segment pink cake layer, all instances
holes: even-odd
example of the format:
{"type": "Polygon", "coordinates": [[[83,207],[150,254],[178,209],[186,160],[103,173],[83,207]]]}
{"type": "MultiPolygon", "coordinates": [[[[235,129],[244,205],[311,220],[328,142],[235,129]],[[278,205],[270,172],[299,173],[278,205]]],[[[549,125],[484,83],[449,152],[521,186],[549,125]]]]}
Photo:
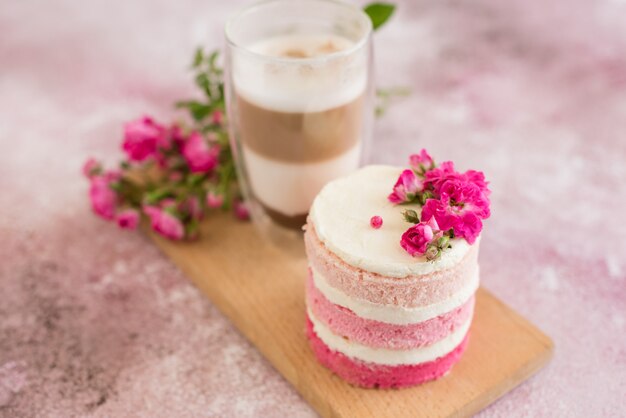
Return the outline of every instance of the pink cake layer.
{"type": "Polygon", "coordinates": [[[477,268],[478,245],[473,245],[461,261],[450,268],[423,275],[412,275],[401,278],[390,277],[360,269],[348,264],[326,248],[317,235],[310,217],[306,227],[305,242],[308,259],[312,267],[323,276],[330,286],[337,288],[349,296],[369,301],[377,304],[394,305],[406,307],[415,307],[426,306],[446,300],[466,286],[474,278],[477,268]]]}
{"type": "Polygon", "coordinates": [[[349,309],[332,303],[316,288],[309,270],[309,277],[307,281],[306,294],[307,305],[315,317],[328,327],[333,333],[353,341],[375,348],[402,349],[416,348],[432,344],[444,338],[471,319],[475,302],[473,296],[461,306],[447,313],[420,323],[405,325],[398,325],[362,318],[349,309]]]}
{"type": "Polygon", "coordinates": [[[389,366],[365,362],[350,358],[339,352],[331,350],[315,333],[312,322],[307,316],[307,335],[311,346],[318,360],[325,366],[340,377],[353,385],[368,388],[399,388],[417,385],[443,376],[460,358],[467,346],[469,337],[469,332],[458,346],[448,354],[433,361],[412,365],[389,366]]]}

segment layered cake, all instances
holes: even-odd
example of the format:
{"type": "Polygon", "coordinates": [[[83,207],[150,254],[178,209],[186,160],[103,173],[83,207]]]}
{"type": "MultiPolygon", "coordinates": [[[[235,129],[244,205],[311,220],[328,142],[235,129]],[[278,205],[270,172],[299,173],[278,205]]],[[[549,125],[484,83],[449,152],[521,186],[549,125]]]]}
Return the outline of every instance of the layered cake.
{"type": "Polygon", "coordinates": [[[363,387],[398,388],[422,383],[445,375],[459,359],[467,346],[474,305],[474,294],[479,285],[478,250],[482,220],[489,216],[488,197],[489,192],[481,172],[457,173],[450,162],[437,166],[424,151],[412,157],[412,167],[405,169],[388,166],[368,166],[326,185],[314,200],[305,229],[305,241],[309,263],[308,279],[306,287],[307,334],[314,352],[320,362],[349,383],[363,387]]]}

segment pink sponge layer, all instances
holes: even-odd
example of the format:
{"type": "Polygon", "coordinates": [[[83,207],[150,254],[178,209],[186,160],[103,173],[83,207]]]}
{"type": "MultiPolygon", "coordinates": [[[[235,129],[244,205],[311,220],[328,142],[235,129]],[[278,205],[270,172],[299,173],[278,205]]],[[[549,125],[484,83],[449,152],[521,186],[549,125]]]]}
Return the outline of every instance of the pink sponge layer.
{"type": "Polygon", "coordinates": [[[443,376],[460,358],[468,343],[469,333],[459,345],[450,353],[433,361],[414,365],[388,366],[364,362],[352,359],[339,352],[333,351],[317,336],[313,329],[313,324],[307,316],[307,336],[314,352],[319,361],[325,366],[352,385],[368,388],[399,388],[417,385],[443,376]]]}
{"type": "Polygon", "coordinates": [[[446,337],[468,321],[472,316],[474,304],[473,296],[461,306],[449,312],[423,322],[405,325],[396,325],[360,317],[350,310],[330,302],[315,286],[310,269],[306,291],[307,305],[315,317],[321,321],[334,333],[367,346],[379,348],[400,349],[416,348],[432,344],[446,337]]]}

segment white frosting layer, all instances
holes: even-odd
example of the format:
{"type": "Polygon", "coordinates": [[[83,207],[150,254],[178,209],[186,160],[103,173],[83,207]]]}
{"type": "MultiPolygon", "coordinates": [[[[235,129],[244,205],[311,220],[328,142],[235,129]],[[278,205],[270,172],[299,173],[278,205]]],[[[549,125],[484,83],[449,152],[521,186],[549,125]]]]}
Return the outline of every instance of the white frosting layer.
{"type": "Polygon", "coordinates": [[[331,286],[323,276],[312,267],[308,266],[312,269],[314,285],[330,302],[349,309],[357,315],[364,318],[392,324],[403,325],[413,324],[425,321],[454,310],[468,301],[477,289],[479,285],[479,275],[478,268],[472,280],[467,283],[466,286],[446,300],[441,302],[422,307],[414,308],[408,308],[400,306],[376,304],[366,300],[359,299],[346,295],[343,291],[331,286]]]}
{"type": "Polygon", "coordinates": [[[471,324],[471,317],[460,327],[446,337],[429,346],[405,350],[395,350],[380,348],[373,348],[348,340],[335,334],[317,319],[309,309],[308,314],[310,319],[313,324],[313,328],[318,337],[332,350],[337,351],[351,358],[373,363],[392,366],[405,365],[413,365],[435,360],[451,352],[462,342],[468,331],[471,324]]]}
{"type": "Polygon", "coordinates": [[[365,92],[367,84],[367,49],[364,47],[346,56],[325,57],[320,53],[315,54],[316,49],[322,48],[330,42],[339,49],[347,49],[355,44],[352,40],[332,34],[294,34],[265,39],[248,46],[249,50],[269,57],[266,60],[237,49],[232,50],[233,78],[236,92],[247,100],[261,107],[286,112],[303,112],[322,111],[348,103],[365,92]],[[317,57],[303,60],[275,57],[291,49],[303,49],[317,57]]]}
{"type": "Polygon", "coordinates": [[[420,205],[394,205],[387,200],[387,196],[391,193],[394,185],[403,169],[390,166],[372,165],[363,168],[347,176],[327,184],[317,196],[311,209],[310,215],[319,238],[329,250],[352,266],[389,277],[402,277],[427,274],[451,267],[460,262],[471,247],[464,239],[454,239],[450,241],[452,248],[446,250],[438,260],[430,262],[423,257],[411,257],[399,244],[402,235],[410,225],[403,219],[402,212],[407,209],[413,209],[420,213],[420,205]],[[382,216],[384,225],[379,229],[375,229],[370,226],[370,218],[375,215],[382,216]]]}
{"type": "Polygon", "coordinates": [[[244,145],[243,154],[252,190],[255,196],[265,205],[288,216],[299,215],[307,213],[317,193],[327,182],[350,173],[358,167],[361,148],[360,142],[354,147],[338,157],[314,163],[289,163],[265,158],[244,145]]]}

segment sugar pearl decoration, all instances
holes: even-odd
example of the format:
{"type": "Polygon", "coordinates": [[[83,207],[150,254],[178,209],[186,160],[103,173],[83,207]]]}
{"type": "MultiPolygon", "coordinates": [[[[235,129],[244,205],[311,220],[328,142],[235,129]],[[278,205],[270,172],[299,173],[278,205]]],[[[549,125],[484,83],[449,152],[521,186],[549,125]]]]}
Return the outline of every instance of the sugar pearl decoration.
{"type": "Polygon", "coordinates": [[[370,224],[372,228],[377,229],[378,229],[382,226],[383,222],[383,219],[379,216],[372,216],[370,220],[370,224]]]}

